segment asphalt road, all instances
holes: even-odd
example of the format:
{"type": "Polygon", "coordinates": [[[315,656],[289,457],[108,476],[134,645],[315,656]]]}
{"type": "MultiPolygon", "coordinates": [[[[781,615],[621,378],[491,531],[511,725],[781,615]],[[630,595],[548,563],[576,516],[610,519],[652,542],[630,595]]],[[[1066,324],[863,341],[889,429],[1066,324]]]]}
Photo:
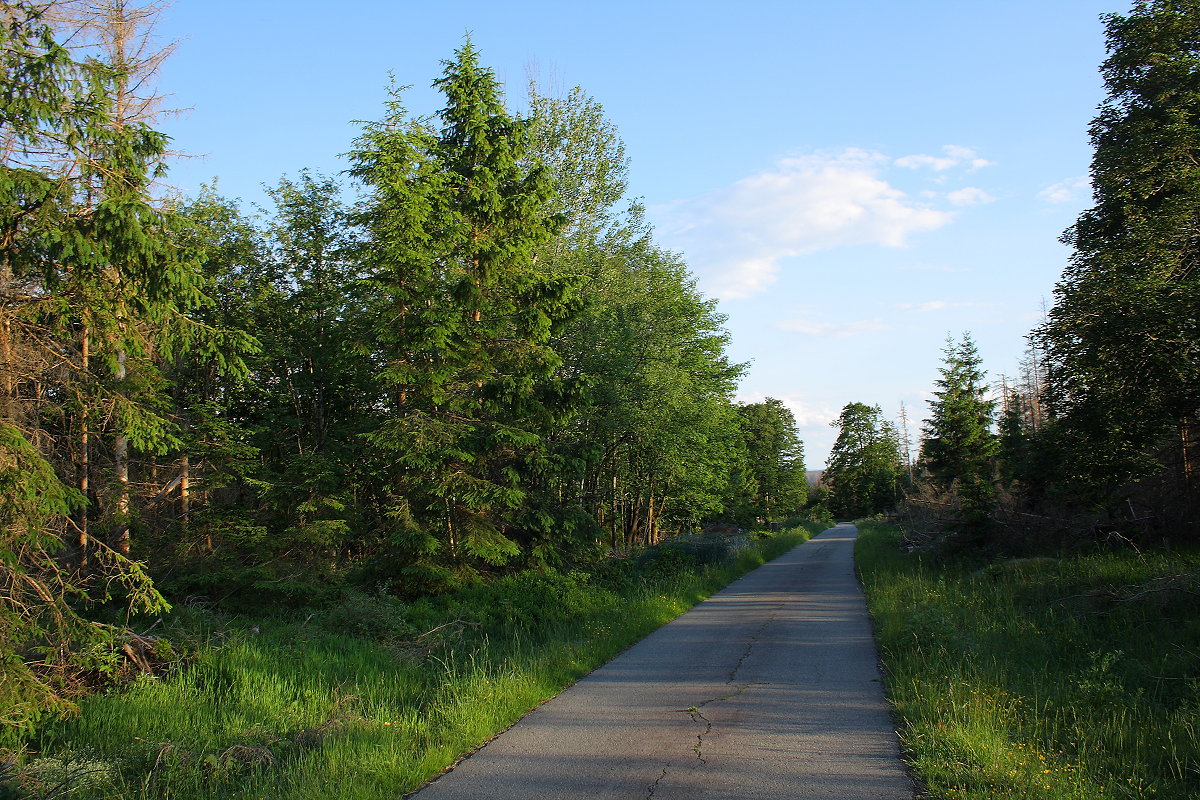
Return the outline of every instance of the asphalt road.
{"type": "Polygon", "coordinates": [[[418,800],[597,800],[601,798],[677,800],[912,800],[915,790],[900,761],[897,741],[884,697],[864,601],[853,570],[852,551],[857,528],[844,522],[749,574],[654,633],[533,712],[449,772],[412,796],[418,800]]]}

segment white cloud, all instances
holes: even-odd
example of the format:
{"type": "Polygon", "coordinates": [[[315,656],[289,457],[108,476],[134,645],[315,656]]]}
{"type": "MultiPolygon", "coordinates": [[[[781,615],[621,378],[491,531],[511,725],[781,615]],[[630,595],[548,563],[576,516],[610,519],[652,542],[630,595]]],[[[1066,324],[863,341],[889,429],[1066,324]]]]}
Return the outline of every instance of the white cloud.
{"type": "MultiPolygon", "coordinates": [[[[803,399],[798,395],[772,395],[791,411],[799,429],[829,426],[829,422],[837,418],[840,412],[825,405],[819,405],[815,406],[803,399]]],[[[759,403],[765,401],[768,396],[760,392],[739,392],[735,398],[738,403],[759,403]]]]}
{"type": "Polygon", "coordinates": [[[914,303],[900,303],[896,304],[896,308],[903,311],[918,313],[924,313],[943,310],[952,308],[975,307],[980,307],[988,304],[977,302],[953,302],[937,300],[914,303]]]}
{"type": "Polygon", "coordinates": [[[917,312],[926,312],[944,309],[952,305],[944,301],[929,301],[920,303],[905,303],[897,304],[897,308],[901,310],[917,312]]]}
{"type": "Polygon", "coordinates": [[[832,248],[866,243],[902,248],[911,234],[941,228],[952,220],[955,213],[918,203],[880,176],[890,159],[879,153],[854,148],[838,152],[786,158],[767,170],[700,197],[653,209],[660,237],[669,246],[683,250],[706,293],[724,299],[745,298],[765,291],[776,279],[784,259],[832,248]]]}
{"type": "Polygon", "coordinates": [[[809,319],[799,318],[777,322],[777,327],[782,330],[820,337],[837,338],[845,338],[870,332],[887,329],[889,325],[879,318],[863,320],[824,322],[814,321],[809,319]]]}
{"type": "Polygon", "coordinates": [[[972,149],[956,145],[947,145],[942,148],[943,155],[935,156],[924,154],[916,154],[904,156],[895,160],[894,165],[910,169],[929,168],[939,173],[956,167],[965,166],[971,171],[992,165],[992,162],[982,158],[972,149]]]}
{"type": "Polygon", "coordinates": [[[965,187],[961,189],[949,192],[946,196],[948,201],[953,205],[962,207],[967,206],[983,204],[992,202],[996,199],[985,191],[975,187],[965,187]]]}
{"type": "Polygon", "coordinates": [[[1056,183],[1044,189],[1038,193],[1038,197],[1045,202],[1053,204],[1073,203],[1086,201],[1090,195],[1091,185],[1089,176],[1080,176],[1056,183]]]}

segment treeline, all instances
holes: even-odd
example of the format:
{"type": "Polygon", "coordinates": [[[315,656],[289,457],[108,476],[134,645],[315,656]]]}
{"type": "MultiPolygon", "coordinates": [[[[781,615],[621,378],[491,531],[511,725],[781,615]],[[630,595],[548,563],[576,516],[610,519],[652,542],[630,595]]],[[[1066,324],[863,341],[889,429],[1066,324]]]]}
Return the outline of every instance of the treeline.
{"type": "Polygon", "coordinates": [[[402,598],[445,591],[506,570],[564,568],[716,522],[750,525],[781,519],[804,505],[807,485],[794,419],[778,400],[739,405],[731,398],[742,366],[728,360],[724,318],[700,295],[679,256],[657,246],[637,204],[626,200],[627,158],[599,104],[578,89],[560,99],[531,92],[529,116],[514,115],[469,39],[445,64],[437,85],[446,105],[430,118],[407,113],[398,92],[350,146],[349,184],[304,170],[268,190],[272,208],[254,216],[210,188],[194,198],[162,199],[169,141],[152,127],[156,98],[145,89],[165,54],[146,48],[157,9],[113,1],[82,4],[7,3],[0,7],[3,89],[0,93],[0,613],[3,724],[21,726],[64,702],[74,675],[109,668],[130,613],[159,612],[186,598],[237,607],[321,603],[349,585],[402,598]]]}
{"type": "Polygon", "coordinates": [[[1197,414],[1200,409],[1200,98],[1200,4],[1175,0],[1138,1],[1129,14],[1106,16],[1108,57],[1100,69],[1109,92],[1089,130],[1095,150],[1091,171],[1094,203],[1061,237],[1074,250],[1043,323],[1031,332],[1019,376],[990,387],[970,335],[948,343],[915,468],[910,474],[895,428],[882,419],[877,408],[848,405],[838,423],[842,431],[825,475],[837,513],[864,513],[891,508],[903,493],[917,529],[936,522],[975,543],[1021,551],[1058,546],[1115,534],[1195,541],[1200,523],[1197,414]]]}

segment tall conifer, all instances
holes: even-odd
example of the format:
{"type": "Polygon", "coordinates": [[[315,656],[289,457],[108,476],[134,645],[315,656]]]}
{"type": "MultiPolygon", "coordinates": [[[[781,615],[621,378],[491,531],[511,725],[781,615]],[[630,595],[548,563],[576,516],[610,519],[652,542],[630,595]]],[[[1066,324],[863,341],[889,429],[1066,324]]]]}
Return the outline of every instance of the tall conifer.
{"type": "Polygon", "coordinates": [[[924,427],[920,461],[933,479],[947,489],[956,491],[969,522],[981,524],[994,499],[993,472],[998,443],[993,430],[995,403],[990,399],[981,360],[975,345],[969,334],[965,332],[959,342],[948,339],[934,397],[929,403],[931,415],[924,427]]]}
{"type": "Polygon", "coordinates": [[[1192,442],[1200,398],[1200,234],[1200,3],[1195,0],[1142,0],[1127,14],[1106,16],[1108,57],[1101,68],[1108,94],[1089,130],[1095,150],[1091,169],[1094,203],[1061,238],[1075,250],[1055,293],[1055,302],[1038,334],[1049,353],[1051,409],[1062,418],[1063,474],[1079,489],[1113,487],[1127,478],[1153,469],[1155,450],[1174,428],[1185,483],[1197,485],[1192,442]]]}
{"type": "Polygon", "coordinates": [[[506,112],[494,73],[481,65],[469,39],[457,52],[436,84],[447,101],[431,125],[410,120],[397,99],[390,102],[385,120],[367,126],[353,153],[354,173],[372,192],[363,215],[370,233],[371,282],[379,298],[377,333],[384,367],[379,375],[388,393],[389,419],[369,437],[386,459],[393,519],[415,552],[439,552],[452,563],[502,563],[521,552],[515,536],[529,474],[538,469],[544,428],[564,410],[557,373],[562,361],[549,344],[554,328],[575,306],[577,280],[535,268],[534,254],[562,225],[551,209],[552,190],[545,170],[530,159],[526,123],[506,112]]]}

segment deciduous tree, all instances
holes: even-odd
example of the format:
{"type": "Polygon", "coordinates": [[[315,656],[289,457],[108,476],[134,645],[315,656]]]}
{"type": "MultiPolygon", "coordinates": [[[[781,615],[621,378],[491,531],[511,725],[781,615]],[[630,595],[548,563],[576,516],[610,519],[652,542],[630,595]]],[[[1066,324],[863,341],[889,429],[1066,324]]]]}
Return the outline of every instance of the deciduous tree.
{"type": "Polygon", "coordinates": [[[880,407],[857,403],[847,404],[833,424],[839,431],[822,476],[822,483],[829,488],[831,509],[836,515],[850,517],[869,515],[893,507],[899,499],[899,482],[903,472],[899,449],[899,438],[894,426],[884,419],[880,407]]]}

